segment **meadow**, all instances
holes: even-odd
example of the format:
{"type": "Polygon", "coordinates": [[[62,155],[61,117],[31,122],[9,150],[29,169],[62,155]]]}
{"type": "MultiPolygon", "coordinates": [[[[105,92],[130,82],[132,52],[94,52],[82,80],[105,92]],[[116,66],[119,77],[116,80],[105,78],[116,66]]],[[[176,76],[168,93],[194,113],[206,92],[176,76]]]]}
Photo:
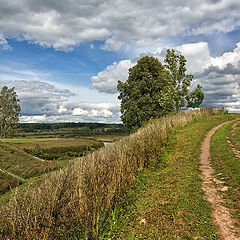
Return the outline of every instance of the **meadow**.
{"type": "MultiPolygon", "coordinates": [[[[215,231],[210,221],[209,206],[204,202],[200,186],[199,174],[197,157],[200,150],[198,145],[212,125],[237,117],[233,115],[227,114],[215,109],[206,108],[199,110],[174,114],[153,121],[130,136],[85,156],[73,162],[66,168],[48,175],[40,185],[34,187],[29,186],[14,194],[14,198],[10,199],[8,203],[3,205],[0,210],[0,231],[3,239],[104,239],[109,238],[124,239],[124,229],[130,234],[129,226],[122,223],[126,228],[121,227],[121,218],[124,207],[132,205],[128,202],[132,190],[136,191],[139,184],[144,186],[140,196],[146,196],[142,193],[154,193],[153,181],[148,185],[144,182],[151,176],[156,177],[156,182],[161,185],[159,195],[163,200],[157,199],[161,205],[157,208],[162,211],[163,222],[167,224],[149,230],[153,237],[148,239],[156,239],[154,233],[162,229],[159,233],[164,234],[161,239],[169,239],[164,237],[174,236],[178,239],[192,239],[191,237],[201,237],[205,233],[209,240],[216,238],[215,231]],[[203,211],[203,216],[190,214],[194,209],[194,212],[203,211]],[[195,191],[197,192],[196,198],[192,204],[192,196],[195,191]],[[187,125],[191,126],[187,132],[182,132],[187,125]],[[180,130],[181,135],[175,132],[176,127],[180,130]],[[160,166],[160,173],[153,174],[150,170],[158,172],[160,166]],[[191,219],[191,225],[185,224],[191,219]],[[178,209],[173,208],[177,203],[178,209]],[[195,209],[196,203],[200,206],[195,209]],[[170,156],[171,151],[175,154],[170,156]]],[[[147,239],[141,232],[136,232],[136,239],[147,239]]],[[[143,209],[147,210],[152,201],[143,203],[143,209]]],[[[126,220],[130,225],[132,221],[126,220]]]]}
{"type": "Polygon", "coordinates": [[[35,156],[45,160],[69,160],[78,157],[80,157],[89,152],[91,152],[105,145],[102,141],[86,139],[62,139],[58,138],[42,139],[34,138],[36,139],[23,139],[16,139],[14,142],[14,138],[11,142],[11,145],[28,153],[35,156]],[[31,140],[27,142],[26,140],[31,140]]]}

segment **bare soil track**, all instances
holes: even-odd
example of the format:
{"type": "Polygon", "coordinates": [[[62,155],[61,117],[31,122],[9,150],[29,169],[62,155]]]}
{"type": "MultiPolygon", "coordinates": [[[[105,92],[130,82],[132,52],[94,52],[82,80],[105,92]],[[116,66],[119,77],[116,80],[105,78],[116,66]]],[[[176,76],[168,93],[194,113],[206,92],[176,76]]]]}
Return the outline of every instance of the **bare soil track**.
{"type": "Polygon", "coordinates": [[[16,175],[6,171],[7,170],[0,169],[0,172],[4,173],[13,177],[21,181],[21,182],[25,182],[26,180],[16,175]]]}
{"type": "Polygon", "coordinates": [[[232,219],[228,209],[224,205],[224,201],[221,195],[218,190],[219,187],[221,187],[222,191],[227,190],[227,186],[223,187],[224,182],[220,181],[214,177],[214,171],[211,166],[210,159],[210,142],[211,138],[218,129],[230,122],[225,122],[212,129],[207,135],[201,147],[202,151],[200,158],[201,162],[200,170],[202,171],[201,178],[203,180],[202,184],[202,188],[208,201],[211,203],[212,209],[212,216],[216,225],[219,227],[219,231],[220,239],[229,240],[240,240],[240,229],[237,229],[234,225],[234,220],[232,219]]]}

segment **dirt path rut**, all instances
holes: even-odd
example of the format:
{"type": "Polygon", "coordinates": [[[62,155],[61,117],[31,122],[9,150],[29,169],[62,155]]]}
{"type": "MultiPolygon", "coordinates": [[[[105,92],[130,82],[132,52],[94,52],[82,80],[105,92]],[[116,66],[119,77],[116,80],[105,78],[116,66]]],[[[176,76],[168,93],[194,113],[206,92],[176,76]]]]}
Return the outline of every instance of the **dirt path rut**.
{"type": "Polygon", "coordinates": [[[202,151],[200,158],[201,160],[201,165],[200,169],[202,172],[201,177],[203,181],[202,188],[208,201],[211,203],[212,209],[212,215],[215,223],[219,228],[219,234],[221,239],[230,240],[240,240],[240,231],[235,228],[234,224],[234,220],[232,219],[228,209],[224,205],[224,201],[222,197],[217,190],[216,186],[215,186],[214,182],[218,184],[219,183],[223,184],[223,182],[220,182],[213,176],[214,172],[213,168],[211,167],[210,158],[210,141],[215,132],[224,125],[229,122],[224,123],[219,125],[211,130],[207,135],[201,147],[202,151]]]}
{"type": "Polygon", "coordinates": [[[2,169],[0,169],[0,172],[4,173],[13,177],[21,181],[21,182],[25,182],[26,180],[14,174],[8,172],[2,169]]]}

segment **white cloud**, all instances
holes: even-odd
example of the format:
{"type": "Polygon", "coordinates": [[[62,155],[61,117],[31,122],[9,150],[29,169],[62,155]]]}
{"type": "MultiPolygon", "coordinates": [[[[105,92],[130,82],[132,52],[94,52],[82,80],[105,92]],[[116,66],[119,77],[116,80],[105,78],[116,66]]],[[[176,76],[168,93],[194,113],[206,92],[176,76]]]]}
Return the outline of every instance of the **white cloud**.
{"type": "Polygon", "coordinates": [[[237,47],[232,51],[234,52],[227,52],[225,53],[221,56],[214,58],[212,58],[209,64],[214,65],[212,66],[217,66],[221,69],[225,68],[228,65],[226,64],[231,64],[236,67],[240,68],[240,41],[238,44],[237,42],[237,47]]]}
{"type": "Polygon", "coordinates": [[[202,72],[206,65],[208,65],[211,58],[210,53],[208,46],[209,45],[205,42],[198,42],[200,43],[184,44],[176,48],[185,56],[185,57],[187,60],[187,69],[189,72],[194,74],[198,72],[202,72]]]}
{"type": "Polygon", "coordinates": [[[58,110],[58,113],[66,113],[67,111],[67,109],[62,106],[60,106],[58,110]]]}
{"type": "MultiPolygon", "coordinates": [[[[64,89],[60,89],[52,84],[46,83],[47,82],[19,80],[17,81],[0,81],[0,88],[6,84],[9,88],[14,87],[20,101],[21,109],[21,115],[20,122],[57,122],[55,121],[67,122],[71,121],[76,122],[104,122],[108,123],[120,121],[120,114],[119,116],[120,107],[119,103],[110,102],[115,98],[108,97],[97,99],[91,99],[91,95],[98,96],[96,93],[98,91],[85,88],[81,88],[74,92],[74,90],[64,89]],[[84,94],[83,95],[79,94],[81,89],[84,94]],[[101,102],[101,100],[105,100],[108,102],[101,102]],[[90,98],[86,98],[87,94],[90,98]]],[[[100,95],[106,95],[105,93],[100,95]]]]}
{"type": "Polygon", "coordinates": [[[9,45],[7,40],[1,35],[0,36],[0,50],[11,50],[12,49],[10,45],[9,45]]]}
{"type": "Polygon", "coordinates": [[[128,77],[128,69],[134,65],[136,63],[130,60],[123,60],[118,63],[116,62],[109,66],[101,72],[99,72],[97,76],[93,76],[91,79],[93,87],[101,92],[110,93],[116,93],[117,91],[117,84],[118,80],[125,81],[128,77]]]}
{"type": "MultiPolygon", "coordinates": [[[[205,95],[204,105],[219,106],[225,106],[230,109],[234,107],[234,111],[240,111],[240,107],[239,103],[240,99],[240,42],[233,51],[224,53],[222,56],[216,57],[211,57],[207,42],[198,42],[200,43],[184,44],[180,46],[172,47],[175,49],[186,57],[187,61],[187,68],[188,72],[194,74],[195,78],[193,83],[194,87],[198,83],[202,84],[205,95]]],[[[117,93],[117,81],[120,80],[124,82],[128,77],[128,68],[133,66],[140,57],[130,60],[123,60],[118,63],[114,63],[101,72],[96,76],[92,77],[93,86],[101,92],[112,93],[117,93]]],[[[162,63],[167,49],[157,49],[152,53],[147,54],[158,58],[162,63]]],[[[140,56],[146,55],[145,53],[140,56]]]]}
{"type": "Polygon", "coordinates": [[[88,113],[88,111],[82,109],[78,107],[78,108],[73,109],[72,115],[77,116],[86,116],[88,113]]]}
{"type": "MultiPolygon", "coordinates": [[[[110,93],[118,93],[117,86],[118,80],[125,82],[128,77],[128,72],[129,68],[133,67],[137,62],[137,60],[144,56],[148,55],[149,56],[153,56],[159,59],[163,64],[166,53],[166,49],[157,48],[153,53],[143,53],[139,55],[139,57],[129,60],[123,60],[119,62],[115,62],[111,65],[107,66],[107,68],[100,72],[95,76],[91,78],[93,88],[94,88],[101,92],[110,93]]],[[[187,66],[188,72],[195,74],[195,73],[200,72],[209,64],[211,59],[210,53],[207,42],[200,42],[198,43],[186,44],[176,47],[174,47],[184,55],[188,61],[187,62],[187,66]]]]}
{"type": "Polygon", "coordinates": [[[44,122],[46,119],[46,115],[42,115],[38,116],[21,116],[20,119],[21,122],[34,122],[32,123],[40,122],[44,122]]]}
{"type": "Polygon", "coordinates": [[[139,46],[149,46],[161,42],[169,37],[173,37],[182,34],[188,35],[205,34],[210,34],[214,31],[230,32],[239,26],[240,17],[239,13],[240,7],[240,2],[236,0],[230,0],[214,1],[206,0],[198,1],[184,0],[180,2],[176,0],[166,1],[160,0],[139,1],[141,0],[82,0],[84,1],[72,0],[61,1],[55,0],[50,1],[40,0],[25,0],[21,1],[11,0],[2,0],[0,4],[0,32],[5,36],[23,39],[48,47],[53,47],[58,50],[68,51],[78,44],[88,41],[99,40],[105,41],[104,49],[113,50],[117,50],[124,46],[134,45],[139,46]]]}

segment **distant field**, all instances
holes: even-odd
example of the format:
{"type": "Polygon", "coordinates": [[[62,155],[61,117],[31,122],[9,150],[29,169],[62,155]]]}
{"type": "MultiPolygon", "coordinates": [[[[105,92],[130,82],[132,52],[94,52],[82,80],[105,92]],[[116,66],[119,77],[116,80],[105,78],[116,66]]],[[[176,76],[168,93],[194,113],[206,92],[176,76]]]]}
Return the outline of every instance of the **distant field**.
{"type": "Polygon", "coordinates": [[[122,139],[123,138],[129,135],[127,134],[122,134],[116,135],[118,134],[114,134],[112,135],[94,135],[90,137],[86,137],[86,138],[95,140],[99,140],[105,142],[111,142],[122,139]]]}
{"type": "Polygon", "coordinates": [[[94,140],[84,139],[62,139],[58,138],[42,139],[36,139],[38,138],[30,139],[25,139],[25,142],[18,138],[17,140],[12,139],[11,145],[28,153],[37,157],[47,160],[55,160],[70,159],[76,157],[83,156],[86,152],[93,151],[103,146],[104,146],[103,142],[94,140]]]}
{"type": "Polygon", "coordinates": [[[29,143],[33,142],[37,142],[48,141],[57,140],[57,138],[40,138],[32,136],[27,137],[29,138],[21,137],[23,138],[8,138],[4,140],[5,142],[10,143],[24,143],[29,142],[29,143]]]}
{"type": "MultiPolygon", "coordinates": [[[[104,146],[103,141],[112,142],[128,135],[122,124],[114,124],[76,123],[61,123],[59,124],[19,124],[18,135],[14,138],[4,139],[4,144],[0,143],[0,168],[11,173],[28,180],[29,183],[31,178],[65,167],[69,164],[69,160],[78,158],[90,152],[92,152],[104,146]]],[[[10,189],[15,187],[20,184],[18,179],[1,172],[0,173],[0,194],[4,193],[10,189]]]]}
{"type": "Polygon", "coordinates": [[[25,137],[29,138],[30,136],[34,136],[40,138],[47,138],[45,137],[54,138],[56,137],[61,138],[81,138],[84,136],[108,135],[115,135],[128,134],[128,130],[121,124],[115,124],[93,123],[53,123],[49,124],[43,123],[20,123],[18,126],[18,137],[25,137]]]}
{"type": "Polygon", "coordinates": [[[43,161],[39,160],[19,149],[10,146],[9,144],[5,143],[0,143],[0,168],[9,172],[17,175],[23,178],[28,178],[39,175],[43,173],[52,171],[59,168],[61,166],[60,165],[54,162],[50,161],[43,161]]]}

